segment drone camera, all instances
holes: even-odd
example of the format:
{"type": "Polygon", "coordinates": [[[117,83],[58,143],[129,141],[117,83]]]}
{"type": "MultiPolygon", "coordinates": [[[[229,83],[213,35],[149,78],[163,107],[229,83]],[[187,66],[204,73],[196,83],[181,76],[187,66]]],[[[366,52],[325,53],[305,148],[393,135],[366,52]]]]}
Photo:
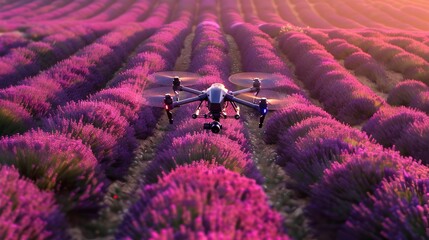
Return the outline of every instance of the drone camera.
{"type": "Polygon", "coordinates": [[[202,127],[206,130],[210,130],[214,133],[219,133],[222,128],[222,126],[218,121],[214,121],[211,123],[204,123],[204,127],[202,127]]]}

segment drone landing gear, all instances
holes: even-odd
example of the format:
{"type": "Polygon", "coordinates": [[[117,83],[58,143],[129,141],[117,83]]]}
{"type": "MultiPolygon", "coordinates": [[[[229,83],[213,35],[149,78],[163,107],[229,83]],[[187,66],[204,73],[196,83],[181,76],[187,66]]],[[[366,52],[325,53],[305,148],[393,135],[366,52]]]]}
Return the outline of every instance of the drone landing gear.
{"type": "Polygon", "coordinates": [[[231,104],[236,113],[237,114],[233,117],[238,120],[239,118],[240,120],[240,108],[235,102],[231,102],[231,104]]]}

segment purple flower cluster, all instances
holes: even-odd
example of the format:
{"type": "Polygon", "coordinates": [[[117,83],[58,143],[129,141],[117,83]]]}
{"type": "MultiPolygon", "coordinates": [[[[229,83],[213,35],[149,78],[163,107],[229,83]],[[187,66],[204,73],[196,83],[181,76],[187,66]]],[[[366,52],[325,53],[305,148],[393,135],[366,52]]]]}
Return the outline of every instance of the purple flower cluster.
{"type": "Polygon", "coordinates": [[[388,103],[394,106],[405,106],[415,108],[428,114],[429,114],[429,87],[425,84],[420,81],[414,80],[406,80],[397,84],[391,91],[387,99],[388,103]]]}
{"type": "Polygon", "coordinates": [[[0,36],[0,56],[2,56],[8,53],[13,49],[26,46],[29,42],[29,40],[24,37],[23,34],[5,34],[0,36]]]}
{"type": "Polygon", "coordinates": [[[5,100],[0,100],[0,135],[5,136],[3,135],[8,135],[16,133],[21,133],[31,128],[34,124],[33,120],[30,114],[26,111],[18,104],[5,100]]]}
{"type": "Polygon", "coordinates": [[[15,168],[6,166],[0,166],[0,200],[1,204],[0,211],[0,236],[5,239],[69,239],[70,237],[64,230],[67,226],[64,216],[61,212],[55,201],[54,195],[50,192],[41,191],[29,180],[21,178],[19,173],[15,168]]]}
{"type": "Polygon", "coordinates": [[[252,179],[247,178],[222,166],[215,165],[204,162],[200,162],[180,167],[160,179],[158,183],[143,186],[141,190],[140,199],[132,206],[118,230],[116,238],[121,239],[177,238],[182,239],[217,239],[221,238],[258,239],[288,239],[282,228],[281,216],[269,207],[266,196],[261,186],[252,179]]]}
{"type": "Polygon", "coordinates": [[[361,50],[355,46],[346,42],[345,40],[341,39],[332,39],[328,41],[327,41],[325,46],[328,51],[337,59],[344,59],[353,54],[353,53],[360,52],[361,50]]]}
{"type": "Polygon", "coordinates": [[[420,179],[409,175],[402,178],[398,178],[392,181],[383,181],[380,187],[369,198],[357,205],[354,205],[351,213],[347,221],[340,230],[338,235],[340,238],[353,239],[361,239],[372,238],[375,236],[385,239],[424,239],[429,237],[427,216],[429,215],[428,201],[429,183],[427,179],[420,179]]]}
{"type": "Polygon", "coordinates": [[[52,134],[40,131],[33,131],[20,135],[16,135],[9,137],[0,139],[0,145],[1,165],[5,165],[14,166],[19,172],[23,176],[33,181],[41,189],[55,191],[57,200],[61,203],[64,210],[70,212],[81,212],[89,215],[95,213],[100,209],[106,188],[106,181],[104,175],[99,171],[97,161],[89,148],[84,145],[80,140],[73,140],[62,135],[58,134],[52,134]]]}
{"type": "Polygon", "coordinates": [[[295,65],[295,74],[302,80],[313,96],[323,103],[325,110],[335,116],[340,120],[353,125],[361,123],[371,117],[384,102],[381,98],[376,95],[370,88],[362,84],[333,58],[324,48],[324,47],[305,34],[296,32],[289,32],[279,37],[280,48],[295,65]]]}
{"type": "Polygon", "coordinates": [[[412,158],[403,158],[397,152],[381,150],[371,151],[365,149],[356,154],[348,154],[344,155],[343,163],[336,163],[332,165],[330,169],[326,170],[321,181],[314,185],[311,192],[310,202],[304,211],[310,220],[310,226],[323,238],[329,239],[338,236],[338,231],[345,223],[351,214],[353,207],[362,202],[367,201],[369,195],[373,194],[380,186],[383,181],[391,181],[397,177],[404,179],[404,172],[408,173],[417,178],[427,178],[429,172],[427,167],[417,163],[412,158]]]}
{"type": "Polygon", "coordinates": [[[429,130],[429,117],[424,113],[405,107],[386,107],[380,109],[363,127],[362,129],[369,134],[379,143],[386,147],[391,147],[395,146],[403,155],[410,156],[422,160],[424,164],[429,164],[429,142],[426,141],[428,138],[427,134],[429,130]]]}
{"type": "MultiPolygon", "coordinates": [[[[324,111],[320,108],[305,102],[304,103],[300,102],[301,98],[297,98],[297,103],[292,103],[281,110],[275,112],[267,121],[265,125],[265,130],[264,141],[268,144],[274,144],[278,142],[279,136],[281,136],[285,130],[294,125],[307,118],[319,116],[321,117],[330,118],[330,115],[324,111]]],[[[293,94],[291,97],[287,97],[292,99],[291,101],[295,100],[295,96],[293,94]]]]}
{"type": "Polygon", "coordinates": [[[288,186],[304,194],[309,194],[313,184],[318,182],[322,178],[325,169],[329,169],[334,162],[342,162],[341,155],[344,153],[353,153],[360,149],[382,148],[372,144],[365,134],[357,130],[341,124],[329,118],[311,117],[292,127],[280,138],[277,150],[279,155],[277,162],[291,178],[287,183],[288,186]]]}
{"type": "Polygon", "coordinates": [[[167,173],[181,165],[187,164],[204,159],[211,162],[222,165],[228,169],[242,174],[250,178],[254,178],[258,183],[262,183],[263,179],[250,156],[238,143],[221,135],[213,134],[204,133],[188,134],[182,137],[177,137],[170,139],[169,144],[163,144],[164,150],[159,151],[151,163],[146,169],[144,174],[146,183],[155,183],[163,173],[167,173]]]}

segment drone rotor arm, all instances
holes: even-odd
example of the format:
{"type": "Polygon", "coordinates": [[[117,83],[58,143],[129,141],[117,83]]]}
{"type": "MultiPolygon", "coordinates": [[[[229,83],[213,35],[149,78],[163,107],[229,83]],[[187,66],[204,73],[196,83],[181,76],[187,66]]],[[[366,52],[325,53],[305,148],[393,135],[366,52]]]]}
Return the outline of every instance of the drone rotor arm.
{"type": "Polygon", "coordinates": [[[260,89],[261,88],[254,87],[250,88],[247,88],[240,90],[229,93],[234,96],[245,93],[254,92],[258,93],[260,89]]]}
{"type": "Polygon", "coordinates": [[[203,93],[202,91],[187,87],[180,86],[179,91],[183,91],[191,93],[198,95],[204,94],[203,93]]]}
{"type": "Polygon", "coordinates": [[[259,105],[239,98],[234,97],[232,94],[230,94],[226,96],[226,99],[229,101],[241,104],[242,105],[258,110],[259,110],[259,105]]]}
{"type": "Polygon", "coordinates": [[[185,104],[194,102],[198,101],[202,101],[206,99],[207,98],[207,94],[205,92],[204,94],[200,94],[199,96],[189,98],[174,102],[173,102],[172,106],[175,107],[177,107],[185,104]]]}

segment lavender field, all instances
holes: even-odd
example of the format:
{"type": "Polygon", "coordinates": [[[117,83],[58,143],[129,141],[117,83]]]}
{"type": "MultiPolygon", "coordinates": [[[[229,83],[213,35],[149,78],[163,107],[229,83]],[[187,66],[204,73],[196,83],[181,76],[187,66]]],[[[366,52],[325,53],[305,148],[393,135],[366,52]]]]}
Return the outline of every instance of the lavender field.
{"type": "MultiPolygon", "coordinates": [[[[0,239],[283,239],[429,239],[429,1],[384,0],[96,0],[0,0],[0,239]],[[206,89],[214,83],[221,83],[231,90],[241,89],[227,80],[231,75],[243,72],[268,73],[276,75],[275,96],[281,98],[281,108],[268,113],[263,128],[258,128],[259,113],[243,107],[240,120],[224,119],[222,131],[218,134],[202,129],[207,119],[191,119],[198,104],[185,105],[173,110],[175,124],[170,124],[164,110],[153,106],[148,99],[150,90],[159,87],[150,76],[163,71],[184,71],[199,74],[198,89],[206,89]]],[[[269,100],[273,92],[265,90],[269,100]]]]}

